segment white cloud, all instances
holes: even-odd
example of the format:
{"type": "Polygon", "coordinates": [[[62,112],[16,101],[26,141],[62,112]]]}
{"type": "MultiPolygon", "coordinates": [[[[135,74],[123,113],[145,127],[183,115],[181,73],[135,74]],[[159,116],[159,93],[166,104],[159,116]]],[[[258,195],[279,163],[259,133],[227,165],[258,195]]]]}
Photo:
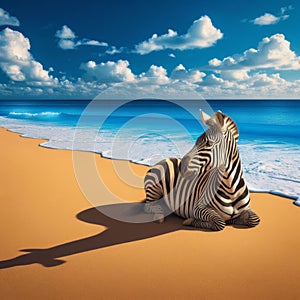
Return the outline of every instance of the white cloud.
{"type": "Polygon", "coordinates": [[[28,38],[27,38],[21,33],[8,28],[7,28],[0,32],[0,67],[5,74],[13,81],[27,81],[39,85],[41,84],[48,85],[54,84],[55,81],[51,75],[49,75],[49,71],[45,70],[40,62],[35,61],[30,52],[30,43],[28,38]]]}
{"type": "Polygon", "coordinates": [[[4,9],[0,8],[0,26],[6,25],[11,26],[20,26],[20,22],[19,21],[16,17],[10,16],[10,14],[6,11],[4,9]]]}
{"type": "Polygon", "coordinates": [[[149,84],[147,85],[143,84],[139,81],[132,81],[134,82],[127,83],[121,82],[109,87],[110,88],[105,89],[99,93],[96,99],[132,99],[150,98],[161,99],[202,99],[201,93],[196,90],[197,86],[191,85],[181,82],[176,82],[176,83],[172,81],[167,84],[162,85],[156,84],[149,84]]]}
{"type": "Polygon", "coordinates": [[[93,61],[89,61],[88,63],[81,64],[81,69],[86,71],[86,78],[92,80],[96,80],[102,83],[109,83],[126,81],[132,81],[136,78],[129,67],[129,62],[125,60],[120,60],[116,62],[111,61],[105,62],[107,63],[102,62],[99,64],[93,61]]]}
{"type": "Polygon", "coordinates": [[[215,86],[219,87],[223,89],[232,88],[234,85],[234,83],[229,80],[226,80],[220,77],[218,77],[214,74],[210,74],[212,75],[207,76],[203,82],[202,81],[201,86],[215,86]]]}
{"type": "Polygon", "coordinates": [[[130,68],[128,61],[119,60],[115,62],[98,63],[91,61],[81,66],[87,72],[83,79],[70,80],[65,77],[55,81],[55,84],[49,85],[40,82],[40,85],[29,84],[23,81],[1,85],[0,95],[7,98],[19,96],[20,98],[29,97],[50,97],[55,98],[62,97],[65,99],[95,98],[102,99],[126,99],[149,98],[174,99],[191,99],[212,98],[216,99],[237,98],[299,98],[300,90],[300,80],[289,81],[282,78],[279,73],[269,74],[262,72],[255,72],[244,70],[233,70],[233,73],[226,70],[221,70],[214,74],[207,75],[199,70],[193,69],[187,69],[181,64],[176,67],[169,75],[165,67],[153,65],[145,72],[138,74],[134,74],[130,68]]]}
{"type": "Polygon", "coordinates": [[[203,79],[206,75],[205,73],[201,72],[198,70],[186,70],[186,68],[181,64],[180,64],[173,70],[171,74],[171,78],[175,80],[179,80],[188,82],[193,83],[198,83],[203,81],[203,79]]]}
{"type": "Polygon", "coordinates": [[[264,38],[258,45],[257,49],[252,48],[247,50],[241,55],[236,55],[229,57],[227,57],[222,60],[215,58],[209,61],[209,66],[214,70],[225,70],[244,69],[248,70],[259,69],[263,69],[267,68],[279,70],[300,70],[300,57],[296,55],[296,53],[290,49],[290,42],[286,40],[284,34],[276,34],[272,36],[264,38]]]}
{"type": "Polygon", "coordinates": [[[281,19],[281,17],[277,17],[272,14],[268,13],[265,13],[265,14],[261,16],[254,19],[253,22],[254,24],[259,25],[269,25],[278,23],[281,19]]]}
{"type": "Polygon", "coordinates": [[[207,77],[204,82],[200,84],[199,90],[205,98],[217,98],[221,99],[232,98],[246,99],[257,98],[268,98],[272,99],[281,98],[299,98],[300,86],[300,80],[290,81],[284,79],[277,73],[269,75],[265,73],[260,73],[259,72],[248,76],[245,80],[239,82],[235,80],[229,80],[213,75],[207,77]]]}
{"type": "Polygon", "coordinates": [[[292,5],[290,5],[286,7],[281,7],[281,14],[283,15],[289,10],[293,10],[294,9],[292,5]]]}
{"type": "Polygon", "coordinates": [[[210,47],[215,44],[217,40],[221,39],[223,37],[223,33],[218,29],[213,26],[211,19],[207,16],[203,16],[197,20],[195,20],[188,30],[186,34],[182,35],[178,35],[176,31],[169,29],[167,34],[159,36],[155,34],[150,38],[146,41],[141,42],[140,44],[136,45],[136,52],[143,55],[149,53],[153,51],[157,51],[165,49],[175,49],[182,50],[198,48],[205,48],[210,47]]]}
{"type": "Polygon", "coordinates": [[[177,58],[176,57],[174,53],[170,53],[169,56],[169,57],[173,58],[177,58]]]}
{"type": "Polygon", "coordinates": [[[76,36],[74,32],[66,25],[62,25],[64,26],[59,30],[58,29],[55,35],[58,39],[58,45],[61,49],[66,50],[71,50],[76,48],[76,44],[75,42],[76,36]]]}
{"type": "Polygon", "coordinates": [[[64,50],[72,50],[76,48],[74,47],[76,47],[74,42],[73,40],[65,39],[60,39],[58,42],[59,47],[64,50]]]}
{"type": "Polygon", "coordinates": [[[241,70],[228,70],[220,71],[219,73],[223,79],[227,80],[240,81],[244,81],[248,79],[249,77],[248,71],[243,69],[241,70]]]}
{"type": "Polygon", "coordinates": [[[113,46],[110,47],[110,48],[106,50],[105,54],[112,55],[118,54],[123,52],[125,51],[125,47],[121,47],[118,49],[117,47],[113,46]]]}
{"type": "Polygon", "coordinates": [[[259,17],[258,17],[250,21],[256,25],[264,26],[267,25],[272,25],[289,18],[289,15],[285,14],[288,10],[292,10],[293,8],[291,5],[290,6],[284,7],[281,8],[280,13],[280,14],[276,16],[270,13],[266,13],[259,17]]]}
{"type": "Polygon", "coordinates": [[[107,43],[94,40],[86,39],[86,38],[79,40],[78,39],[75,34],[67,25],[63,25],[63,26],[59,31],[58,29],[55,35],[58,39],[58,44],[61,49],[66,50],[72,50],[77,48],[77,47],[85,45],[90,46],[102,46],[107,47],[108,45],[107,43]]]}
{"type": "Polygon", "coordinates": [[[207,76],[202,72],[198,70],[188,70],[182,65],[177,66],[172,72],[169,77],[165,68],[158,66],[152,65],[148,71],[140,74],[134,75],[134,80],[113,83],[102,89],[100,94],[96,97],[99,99],[125,99],[148,98],[175,99],[190,99],[213,98],[219,99],[232,98],[298,98],[300,90],[300,80],[290,81],[283,79],[279,73],[270,74],[258,72],[251,74],[244,70],[235,70],[233,74],[229,72],[220,72],[220,74],[212,74],[207,76]]]}
{"type": "Polygon", "coordinates": [[[148,71],[139,75],[136,77],[136,81],[135,83],[141,86],[146,86],[155,85],[162,86],[168,84],[170,80],[169,79],[167,75],[167,70],[161,66],[151,65],[148,71]]]}
{"type": "Polygon", "coordinates": [[[255,88],[264,87],[271,87],[279,89],[278,88],[278,87],[286,85],[288,83],[282,78],[281,78],[279,73],[268,75],[265,73],[255,73],[252,77],[251,75],[247,81],[248,86],[251,87],[255,88]]]}
{"type": "MultiPolygon", "coordinates": [[[[187,69],[184,65],[180,64],[170,73],[163,66],[151,65],[148,70],[136,75],[131,69],[128,60],[109,61],[98,63],[91,61],[82,64],[80,68],[84,71],[83,78],[69,79],[64,76],[58,79],[49,74],[53,69],[45,70],[42,64],[34,59],[30,51],[30,42],[22,33],[7,28],[0,32],[0,68],[12,81],[5,84],[0,84],[0,96],[5,98],[43,97],[71,99],[86,98],[92,99],[98,94],[98,99],[125,99],[148,98],[176,99],[231,98],[299,98],[300,90],[300,80],[289,81],[281,77],[280,73],[270,74],[260,71],[264,69],[293,70],[300,69],[300,59],[290,48],[290,44],[283,35],[279,34],[263,39],[256,49],[249,49],[239,55],[230,56],[220,60],[216,58],[210,61],[210,70],[207,74],[198,69],[187,69]]],[[[71,32],[64,31],[63,36],[72,36],[71,32]]],[[[63,39],[67,41],[75,42],[71,39],[63,39]]]]}
{"type": "Polygon", "coordinates": [[[104,82],[109,83],[108,90],[101,95],[101,97],[117,98],[119,97],[123,98],[131,94],[132,99],[137,98],[147,98],[151,97],[160,98],[174,98],[179,99],[190,98],[198,98],[201,96],[195,89],[199,86],[196,84],[203,80],[205,73],[195,70],[186,70],[184,66],[180,65],[174,69],[170,76],[168,76],[167,70],[161,66],[151,65],[147,71],[140,74],[133,74],[127,61],[119,61],[116,63],[110,62],[98,64],[98,65],[94,62],[89,62],[82,67],[87,70],[87,74],[94,77],[100,82],[104,82]],[[130,74],[130,76],[126,76],[121,80],[120,76],[111,70],[116,69],[116,65],[123,65],[121,74],[124,74],[126,68],[126,74],[130,74]],[[110,73],[110,79],[106,78],[110,73]],[[91,70],[95,70],[95,72],[91,72],[91,70]],[[123,96],[120,95],[124,92],[123,96]]]}
{"type": "Polygon", "coordinates": [[[62,29],[57,31],[55,35],[57,38],[62,39],[75,39],[75,34],[67,25],[63,25],[62,29]]]}
{"type": "Polygon", "coordinates": [[[105,84],[98,84],[94,82],[88,82],[83,80],[79,78],[79,79],[75,81],[71,81],[67,79],[61,80],[55,85],[47,87],[48,86],[41,86],[27,85],[20,82],[13,84],[0,84],[0,97],[4,97],[6,99],[13,98],[11,99],[39,98],[43,97],[57,99],[57,98],[66,99],[92,99],[103,90],[108,88],[105,84]]]}
{"type": "MultiPolygon", "coordinates": [[[[197,71],[191,70],[187,70],[181,65],[174,70],[169,77],[166,69],[161,66],[151,65],[147,71],[140,74],[135,74],[133,80],[127,81],[111,82],[111,84],[98,95],[97,99],[126,99],[149,98],[172,99],[197,99],[201,98],[201,94],[197,91],[198,85],[192,82],[193,81],[197,82],[200,80],[197,71]],[[190,81],[191,78],[195,78],[194,79],[190,81]],[[181,74],[180,72],[184,70],[181,74]]],[[[96,67],[95,63],[90,63],[92,67],[96,67]]],[[[204,76],[203,72],[200,76],[204,76]]]]}
{"type": "Polygon", "coordinates": [[[300,90],[300,80],[296,81],[288,81],[282,78],[279,73],[270,74],[259,72],[254,73],[246,69],[228,70],[219,70],[214,74],[208,75],[196,69],[187,69],[181,64],[176,67],[169,75],[166,69],[161,66],[151,65],[148,71],[138,74],[134,74],[131,70],[127,61],[122,61],[97,64],[93,61],[84,65],[89,75],[95,75],[93,78],[89,76],[89,80],[94,80],[94,84],[102,84],[101,93],[95,98],[102,99],[127,99],[148,98],[175,99],[228,98],[291,98],[298,98],[300,90]],[[112,71],[118,65],[123,66],[119,69],[123,70],[119,75],[112,71]],[[129,78],[123,74],[127,72],[130,74],[129,78]],[[95,73],[90,72],[94,69],[95,73]],[[103,86],[104,82],[106,86],[103,86]]]}
{"type": "Polygon", "coordinates": [[[79,45],[83,45],[98,46],[106,46],[104,47],[108,46],[108,44],[104,42],[100,42],[95,40],[92,40],[84,39],[76,43],[77,47],[79,45]]]}

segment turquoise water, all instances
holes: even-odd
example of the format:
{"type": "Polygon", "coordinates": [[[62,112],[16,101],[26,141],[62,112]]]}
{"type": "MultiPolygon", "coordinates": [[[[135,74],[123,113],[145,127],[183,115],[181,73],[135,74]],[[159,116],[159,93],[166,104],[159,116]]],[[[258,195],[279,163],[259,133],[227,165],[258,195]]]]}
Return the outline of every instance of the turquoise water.
{"type": "Polygon", "coordinates": [[[300,194],[300,100],[249,100],[181,101],[139,100],[126,102],[118,101],[53,101],[44,100],[42,101],[0,101],[0,125],[29,137],[41,138],[50,140],[42,145],[51,148],[83,150],[97,152],[106,157],[131,160],[135,162],[150,165],[154,164],[164,158],[172,156],[181,157],[190,149],[197,138],[205,129],[199,121],[199,107],[210,114],[214,111],[220,110],[230,116],[237,123],[240,133],[239,147],[243,163],[246,181],[252,190],[270,191],[297,198],[300,194]]]}

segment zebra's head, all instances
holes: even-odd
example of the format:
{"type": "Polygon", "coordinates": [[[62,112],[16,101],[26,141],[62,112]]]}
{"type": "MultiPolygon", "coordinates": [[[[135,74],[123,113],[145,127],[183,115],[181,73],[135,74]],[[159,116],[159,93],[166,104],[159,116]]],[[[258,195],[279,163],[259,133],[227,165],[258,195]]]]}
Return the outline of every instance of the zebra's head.
{"type": "Polygon", "coordinates": [[[237,143],[239,136],[238,128],[234,121],[229,117],[220,111],[211,116],[200,110],[201,119],[204,124],[209,127],[197,140],[193,148],[182,158],[180,170],[182,175],[187,178],[194,177],[208,172],[213,169],[218,168],[225,170],[229,165],[231,160],[234,155],[238,155],[237,147],[237,143]]]}

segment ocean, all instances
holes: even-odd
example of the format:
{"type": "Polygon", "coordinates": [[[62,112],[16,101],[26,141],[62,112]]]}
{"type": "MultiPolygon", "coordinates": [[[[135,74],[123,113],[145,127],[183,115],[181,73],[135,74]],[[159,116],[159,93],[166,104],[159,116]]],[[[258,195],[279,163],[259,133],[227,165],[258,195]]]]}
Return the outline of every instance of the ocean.
{"type": "Polygon", "coordinates": [[[152,165],[167,157],[181,157],[191,149],[196,140],[206,129],[200,122],[199,113],[200,108],[209,114],[219,110],[228,115],[237,123],[240,133],[239,148],[242,161],[245,179],[251,191],[272,193],[285,196],[295,200],[295,204],[300,205],[300,100],[184,100],[171,101],[163,100],[144,99],[131,101],[103,100],[80,100],[72,101],[68,100],[0,101],[0,126],[19,133],[25,137],[39,138],[48,140],[40,145],[48,148],[90,151],[99,153],[104,157],[129,160],[136,163],[147,165],[152,165]]]}

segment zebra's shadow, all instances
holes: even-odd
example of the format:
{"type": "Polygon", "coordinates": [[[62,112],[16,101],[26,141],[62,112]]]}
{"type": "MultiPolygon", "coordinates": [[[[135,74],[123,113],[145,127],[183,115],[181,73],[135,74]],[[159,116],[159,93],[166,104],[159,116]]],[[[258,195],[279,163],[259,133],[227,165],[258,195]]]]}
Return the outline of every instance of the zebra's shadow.
{"type": "Polygon", "coordinates": [[[67,261],[60,259],[64,257],[93,250],[145,239],[184,229],[188,230],[190,229],[182,225],[182,219],[173,215],[167,216],[163,224],[159,224],[151,222],[151,216],[144,213],[141,208],[141,203],[128,203],[124,204],[116,204],[103,206],[96,208],[90,208],[79,213],[76,217],[83,222],[101,225],[107,227],[104,231],[96,235],[76,240],[51,247],[42,249],[25,249],[19,251],[27,253],[8,260],[0,261],[0,269],[9,268],[16,266],[28,265],[36,263],[43,265],[45,267],[53,267],[64,263],[67,261]],[[127,222],[121,221],[126,220],[127,222]]]}

